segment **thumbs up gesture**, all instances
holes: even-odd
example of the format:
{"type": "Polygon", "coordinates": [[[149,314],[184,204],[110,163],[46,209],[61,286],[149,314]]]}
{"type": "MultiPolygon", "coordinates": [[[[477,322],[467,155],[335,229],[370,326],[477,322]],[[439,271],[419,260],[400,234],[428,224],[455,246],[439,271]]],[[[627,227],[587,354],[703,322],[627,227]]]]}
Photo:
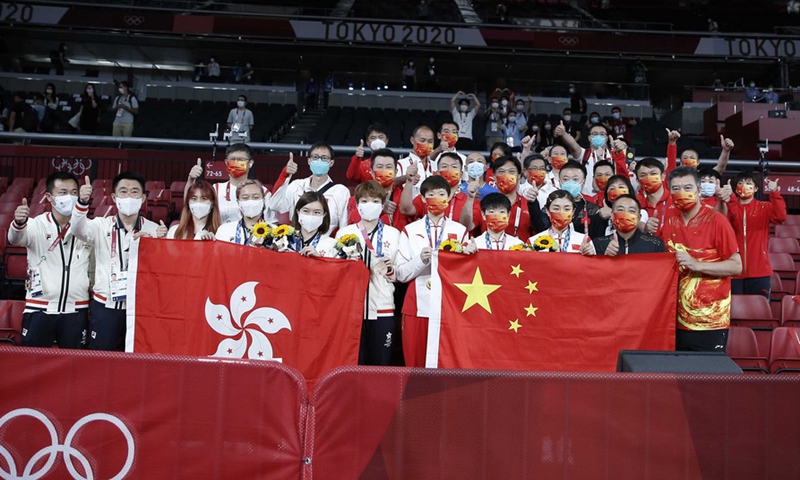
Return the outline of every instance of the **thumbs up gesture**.
{"type": "Polygon", "coordinates": [[[415,185],[418,180],[418,167],[417,162],[415,159],[409,166],[407,172],[408,181],[412,181],[415,185]]]}
{"type": "Polygon", "coordinates": [[[298,167],[296,163],[294,162],[293,157],[293,153],[289,152],[289,159],[286,166],[286,171],[289,176],[293,175],[297,173],[298,167]]]}
{"type": "Polygon", "coordinates": [[[779,190],[778,184],[779,178],[774,179],[776,180],[769,180],[767,183],[767,193],[770,193],[779,191],[779,190]]]}
{"type": "Polygon", "coordinates": [[[728,180],[727,184],[719,190],[718,197],[721,201],[725,202],[729,202],[733,194],[733,192],[731,184],[731,180],[728,180]]]}
{"type": "Polygon", "coordinates": [[[731,152],[735,145],[733,141],[729,138],[725,138],[724,135],[720,135],[720,142],[722,147],[725,152],[731,152]]]}
{"type": "Polygon", "coordinates": [[[26,198],[23,198],[20,205],[16,209],[14,213],[14,220],[17,225],[20,226],[24,225],[27,221],[29,217],[30,213],[30,209],[28,206],[26,198]]]}
{"type": "Polygon", "coordinates": [[[677,140],[681,137],[680,133],[676,130],[671,130],[668,128],[666,129],[668,136],[668,141],[670,145],[677,145],[677,140]]]}
{"type": "Polygon", "coordinates": [[[605,253],[606,256],[616,256],[619,251],[619,242],[616,230],[615,232],[613,232],[611,241],[607,247],[605,253]]]}
{"type": "Polygon", "coordinates": [[[79,194],[79,198],[80,202],[87,205],[90,201],[93,189],[92,188],[90,179],[88,175],[85,178],[85,184],[80,187],[79,194]]]}
{"type": "Polygon", "coordinates": [[[164,223],[162,219],[159,223],[159,225],[156,230],[156,237],[159,238],[165,238],[167,234],[168,230],[167,226],[164,223]]]}
{"type": "Polygon", "coordinates": [[[589,236],[585,235],[582,243],[580,247],[580,253],[585,256],[590,256],[597,255],[593,244],[589,236]]]}
{"type": "Polygon", "coordinates": [[[189,173],[189,179],[191,180],[195,180],[195,181],[201,177],[203,172],[202,163],[202,159],[198,157],[196,165],[194,165],[191,169],[189,173]]]}
{"type": "Polygon", "coordinates": [[[359,158],[363,158],[365,152],[364,147],[364,143],[363,139],[360,141],[360,145],[356,148],[355,152],[355,156],[359,158]]]}
{"type": "Polygon", "coordinates": [[[565,135],[566,131],[562,120],[559,124],[555,129],[554,132],[554,136],[557,137],[561,137],[565,135]]]}

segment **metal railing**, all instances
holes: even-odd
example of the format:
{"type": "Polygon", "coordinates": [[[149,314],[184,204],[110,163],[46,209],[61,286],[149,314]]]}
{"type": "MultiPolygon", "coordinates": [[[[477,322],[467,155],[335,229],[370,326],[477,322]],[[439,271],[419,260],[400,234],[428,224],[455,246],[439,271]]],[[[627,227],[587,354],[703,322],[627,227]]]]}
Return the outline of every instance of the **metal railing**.
{"type": "MultiPolygon", "coordinates": [[[[223,149],[230,143],[187,139],[171,139],[140,137],[124,137],[81,135],[53,134],[13,132],[0,132],[0,141],[26,141],[59,142],[71,144],[80,143],[91,145],[104,144],[112,148],[123,148],[127,146],[168,147],[194,147],[200,150],[223,149]]],[[[260,142],[247,143],[251,148],[265,153],[288,152],[307,154],[311,145],[307,144],[260,142]]],[[[752,168],[759,166],[759,159],[731,159],[728,164],[732,167],[752,168]]],[[[356,149],[355,145],[331,145],[339,158],[350,157],[356,149]]],[[[800,161],[782,160],[771,162],[770,167],[774,169],[800,168],[800,161]]],[[[406,155],[412,150],[408,148],[391,148],[395,153],[406,155]]],[[[703,164],[715,165],[717,158],[704,158],[699,160],[703,164]]],[[[464,150],[460,153],[468,154],[473,152],[464,150]]],[[[476,150],[484,155],[489,152],[476,150]]]]}

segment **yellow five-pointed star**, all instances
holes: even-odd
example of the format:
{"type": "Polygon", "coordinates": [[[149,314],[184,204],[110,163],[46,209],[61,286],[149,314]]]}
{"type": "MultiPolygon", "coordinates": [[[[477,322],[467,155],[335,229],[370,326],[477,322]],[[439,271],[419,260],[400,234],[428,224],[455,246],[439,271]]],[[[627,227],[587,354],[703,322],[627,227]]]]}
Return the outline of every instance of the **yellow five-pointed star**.
{"type": "Polygon", "coordinates": [[[516,265],[518,266],[511,266],[512,269],[511,274],[511,275],[515,275],[518,279],[520,275],[520,274],[525,272],[521,269],[521,264],[516,265]]]}
{"type": "Polygon", "coordinates": [[[509,321],[510,325],[509,330],[514,330],[515,333],[517,333],[518,329],[522,327],[522,325],[520,324],[518,319],[516,319],[512,321],[509,321]]]}
{"type": "Polygon", "coordinates": [[[538,310],[538,307],[533,307],[532,303],[531,305],[530,303],[528,307],[525,307],[527,314],[526,316],[536,316],[536,310],[538,310]]]}
{"type": "Polygon", "coordinates": [[[476,304],[484,308],[488,313],[492,313],[488,298],[489,295],[501,287],[501,285],[484,284],[481,273],[479,268],[477,268],[471,284],[455,284],[460,290],[468,294],[461,312],[464,312],[476,304]]]}
{"type": "Polygon", "coordinates": [[[538,291],[537,284],[538,286],[538,282],[531,282],[529,279],[528,284],[525,288],[529,291],[530,295],[531,294],[535,291],[538,291]]]}

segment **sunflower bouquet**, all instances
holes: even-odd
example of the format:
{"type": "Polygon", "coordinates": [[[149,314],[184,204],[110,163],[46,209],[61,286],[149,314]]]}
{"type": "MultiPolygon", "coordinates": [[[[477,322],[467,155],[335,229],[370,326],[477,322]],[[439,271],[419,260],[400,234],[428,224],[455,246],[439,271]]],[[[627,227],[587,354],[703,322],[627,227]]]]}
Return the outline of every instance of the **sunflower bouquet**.
{"type": "Polygon", "coordinates": [[[269,225],[264,222],[260,222],[255,224],[252,230],[250,241],[250,244],[254,246],[261,246],[268,247],[271,245],[273,237],[272,238],[273,229],[269,225]]]}
{"type": "Polygon", "coordinates": [[[358,256],[362,253],[362,248],[358,236],[354,234],[345,234],[340,237],[335,245],[335,249],[337,250],[337,255],[341,258],[352,258],[358,256]]]}
{"type": "Polygon", "coordinates": [[[542,235],[535,240],[533,244],[533,250],[538,251],[558,251],[559,247],[555,240],[551,236],[547,235],[542,235]]]}
{"type": "Polygon", "coordinates": [[[527,244],[518,244],[513,246],[512,246],[508,249],[511,251],[532,251],[533,247],[527,244]]]}
{"type": "Polygon", "coordinates": [[[442,241],[439,247],[440,252],[441,251],[459,253],[463,253],[464,249],[464,245],[456,240],[450,239],[442,241]]]}
{"type": "Polygon", "coordinates": [[[295,229],[292,225],[281,225],[272,229],[271,233],[272,237],[272,241],[271,243],[272,247],[280,251],[288,250],[290,245],[294,243],[295,229]]]}

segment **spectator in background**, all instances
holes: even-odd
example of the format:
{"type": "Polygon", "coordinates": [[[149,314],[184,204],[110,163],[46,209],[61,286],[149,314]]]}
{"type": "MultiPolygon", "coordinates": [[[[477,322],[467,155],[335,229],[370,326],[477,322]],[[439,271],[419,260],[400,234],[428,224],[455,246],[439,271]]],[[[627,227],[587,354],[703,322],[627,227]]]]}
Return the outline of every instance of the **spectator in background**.
{"type": "Polygon", "coordinates": [[[451,99],[451,112],[453,120],[458,126],[458,141],[455,148],[469,150],[474,149],[473,140],[473,122],[480,107],[480,103],[474,93],[466,94],[462,91],[458,91],[451,99]]]}
{"type": "Polygon", "coordinates": [[[571,94],[570,101],[570,108],[571,112],[577,116],[576,120],[581,122],[585,122],[585,118],[587,110],[587,103],[585,99],[582,95],[576,88],[573,84],[569,84],[569,93],[571,94]]]}
{"type": "Polygon", "coordinates": [[[507,11],[507,7],[504,2],[499,2],[496,7],[495,11],[498,23],[506,23],[507,19],[506,17],[507,11]]]}
{"type": "Polygon", "coordinates": [[[44,105],[48,108],[54,111],[58,108],[58,101],[56,88],[55,84],[51,83],[47,83],[45,87],[44,100],[44,105]]]}
{"type": "Polygon", "coordinates": [[[633,145],[631,130],[637,123],[635,119],[622,116],[620,107],[614,106],[611,111],[612,113],[612,119],[610,120],[608,125],[612,131],[614,140],[622,136],[626,143],[630,145],[633,145]]]}
{"type": "Polygon", "coordinates": [[[251,84],[249,85],[255,84],[255,72],[251,63],[252,62],[246,62],[244,70],[242,76],[242,82],[245,84],[251,84]]]}
{"type": "Polygon", "coordinates": [[[332,71],[329,71],[325,77],[323,81],[324,103],[324,107],[327,108],[329,101],[329,97],[333,90],[335,85],[335,81],[334,76],[332,71]]]}
{"type": "Polygon", "coordinates": [[[592,126],[602,124],[602,119],[599,113],[599,112],[594,111],[589,114],[587,121],[585,122],[585,126],[587,130],[591,128],[592,126]]]}
{"type": "Polygon", "coordinates": [[[9,131],[14,132],[28,132],[30,133],[38,131],[38,115],[31,105],[28,105],[25,100],[25,92],[19,91],[14,93],[14,103],[10,112],[8,121],[9,125],[9,131]]]}
{"type": "Polygon", "coordinates": [[[57,111],[58,107],[58,101],[55,84],[51,83],[47,83],[43,99],[43,103],[45,107],[44,114],[40,116],[40,131],[47,133],[53,133],[56,129],[59,120],[57,111]]]}
{"type": "Polygon", "coordinates": [[[115,98],[112,109],[116,114],[112,129],[112,136],[116,136],[131,137],[134,129],[134,115],[139,114],[139,106],[137,98],[130,92],[130,87],[127,81],[123,81],[118,84],[118,89],[119,95],[115,98]]]}
{"type": "Polygon", "coordinates": [[[542,126],[542,128],[540,131],[540,141],[539,145],[540,149],[548,148],[553,146],[555,140],[554,136],[554,132],[550,120],[546,120],[542,126]]]}
{"type": "Polygon", "coordinates": [[[206,67],[204,63],[200,62],[195,66],[193,78],[193,82],[204,82],[206,75],[206,67]]]}
{"type": "Polygon", "coordinates": [[[498,96],[492,95],[489,106],[486,111],[486,125],[485,129],[486,147],[490,149],[493,144],[503,141],[503,133],[501,127],[501,125],[504,120],[504,116],[498,96]]]}
{"type": "Polygon", "coordinates": [[[566,132],[574,138],[577,143],[580,139],[581,135],[581,130],[580,123],[574,120],[573,117],[572,112],[570,108],[565,108],[562,113],[562,123],[566,132]]]}
{"type": "Polygon", "coordinates": [[[238,84],[242,82],[242,78],[244,73],[243,69],[238,61],[236,61],[233,68],[231,70],[231,81],[238,84]]]}
{"type": "Polygon", "coordinates": [[[220,74],[220,66],[217,62],[215,57],[211,56],[208,63],[207,68],[207,80],[211,82],[219,82],[220,74]]]}
{"type": "Polygon", "coordinates": [[[515,104],[513,112],[516,114],[516,121],[521,137],[523,137],[528,134],[530,117],[533,106],[533,98],[529,93],[528,98],[528,103],[526,104],[524,100],[519,98],[515,99],[515,104]]]}
{"type": "Polygon", "coordinates": [[[708,22],[708,31],[711,32],[717,32],[719,31],[719,27],[717,22],[709,17],[708,22]]]}
{"type": "Polygon", "coordinates": [[[429,20],[430,14],[430,9],[428,4],[426,0],[420,0],[420,1],[417,7],[417,20],[429,20]]]}
{"type": "Polygon", "coordinates": [[[762,99],[760,90],[756,86],[756,82],[753,80],[751,80],[748,87],[745,89],[745,93],[746,101],[752,103],[761,101],[762,99]]]}
{"type": "Polygon", "coordinates": [[[641,60],[637,60],[632,67],[632,71],[633,83],[636,84],[636,99],[647,99],[647,77],[646,79],[647,68],[641,60]]]}
{"type": "Polygon", "coordinates": [[[36,112],[38,120],[40,127],[45,117],[45,114],[47,109],[44,104],[44,99],[43,95],[37,92],[33,94],[33,103],[30,107],[36,112]]]}
{"type": "Polygon", "coordinates": [[[248,142],[250,139],[250,133],[254,126],[254,119],[252,111],[246,108],[248,98],[244,95],[239,95],[237,99],[237,106],[228,113],[227,124],[228,129],[231,133],[231,141],[248,142]]]}
{"type": "Polygon", "coordinates": [[[436,75],[436,71],[435,58],[430,56],[429,62],[426,68],[426,72],[427,74],[425,83],[426,91],[430,92],[434,92],[438,91],[438,81],[436,75]]]}
{"type": "Polygon", "coordinates": [[[314,77],[311,77],[306,84],[305,91],[305,103],[306,109],[312,109],[316,108],[318,103],[319,87],[314,77]]]}
{"type": "Polygon", "coordinates": [[[416,79],[416,72],[413,61],[409,61],[403,68],[402,72],[403,78],[404,88],[411,91],[415,89],[416,79]]]}
{"type": "Polygon", "coordinates": [[[96,133],[100,114],[100,103],[95,91],[95,87],[91,84],[87,84],[84,92],[81,97],[81,106],[79,112],[79,130],[82,132],[92,134],[96,133]]]}
{"type": "Polygon", "coordinates": [[[775,104],[779,102],[779,94],[774,91],[772,83],[764,90],[764,98],[767,103],[775,104]]]}
{"type": "Polygon", "coordinates": [[[69,62],[66,57],[67,48],[66,44],[62,43],[59,46],[58,50],[51,51],[50,56],[51,62],[55,69],[55,74],[59,76],[64,76],[64,71],[65,65],[69,62]]]}
{"type": "Polygon", "coordinates": [[[521,148],[521,139],[522,137],[517,120],[517,115],[515,111],[510,111],[500,126],[506,144],[515,149],[521,148]]]}

